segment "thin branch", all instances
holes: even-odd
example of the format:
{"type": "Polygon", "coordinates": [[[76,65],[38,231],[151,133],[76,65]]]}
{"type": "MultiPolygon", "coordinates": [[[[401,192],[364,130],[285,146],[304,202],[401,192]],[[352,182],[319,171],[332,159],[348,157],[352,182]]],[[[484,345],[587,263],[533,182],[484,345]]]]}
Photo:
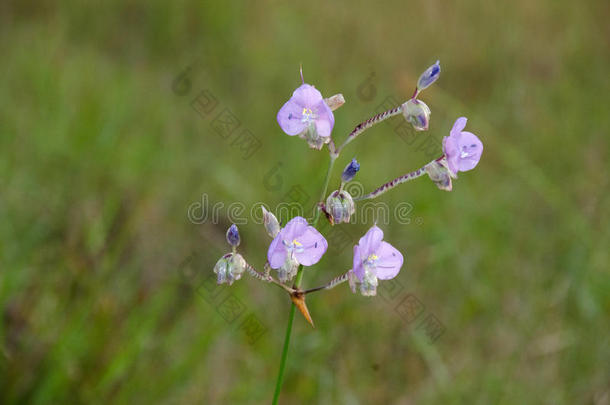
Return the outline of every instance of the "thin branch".
{"type": "Polygon", "coordinates": [[[367,199],[371,199],[375,198],[398,185],[419,177],[423,176],[426,172],[425,166],[417,170],[396,178],[384,184],[373,191],[365,195],[358,197],[354,198],[354,201],[358,201],[367,199]]]}
{"type": "Polygon", "coordinates": [[[348,136],[344,143],[338,148],[337,155],[341,152],[345,146],[353,140],[359,135],[369,128],[385,120],[402,112],[402,104],[396,107],[376,115],[357,125],[348,136]]]}
{"type": "Polygon", "coordinates": [[[270,274],[266,272],[265,274],[260,272],[256,270],[253,266],[246,262],[246,269],[249,274],[255,278],[265,282],[269,282],[279,286],[290,294],[294,293],[295,291],[293,288],[289,287],[282,283],[274,279],[270,274]]]}
{"type": "Polygon", "coordinates": [[[338,157],[338,153],[337,148],[335,144],[334,140],[331,135],[328,145],[328,147],[331,158],[335,157],[334,158],[338,157]]]}
{"type": "Polygon", "coordinates": [[[328,290],[333,288],[349,279],[349,273],[350,269],[347,272],[333,279],[326,284],[325,285],[310,289],[303,291],[303,294],[308,294],[317,291],[324,290],[328,290]]]}

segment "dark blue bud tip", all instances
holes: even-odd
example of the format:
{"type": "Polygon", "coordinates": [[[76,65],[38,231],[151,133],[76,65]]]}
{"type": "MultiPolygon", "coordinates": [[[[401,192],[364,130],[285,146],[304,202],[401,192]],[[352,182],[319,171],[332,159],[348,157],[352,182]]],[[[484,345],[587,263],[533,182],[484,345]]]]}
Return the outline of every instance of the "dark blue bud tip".
{"type": "Polygon", "coordinates": [[[441,69],[439,60],[437,60],[435,64],[431,66],[422,73],[418,81],[417,90],[421,91],[429,86],[437,80],[440,74],[441,69]]]}
{"type": "Polygon", "coordinates": [[[430,76],[435,76],[439,74],[440,72],[440,62],[438,59],[432,67],[431,71],[430,76]]]}
{"type": "Polygon", "coordinates": [[[240,238],[237,226],[233,223],[230,228],[228,230],[226,234],[226,237],[227,241],[231,246],[236,247],[240,244],[240,238]]]}
{"type": "Polygon", "coordinates": [[[354,158],[345,168],[342,174],[342,181],[345,182],[351,181],[359,170],[360,170],[360,165],[355,158],[354,158]]]}

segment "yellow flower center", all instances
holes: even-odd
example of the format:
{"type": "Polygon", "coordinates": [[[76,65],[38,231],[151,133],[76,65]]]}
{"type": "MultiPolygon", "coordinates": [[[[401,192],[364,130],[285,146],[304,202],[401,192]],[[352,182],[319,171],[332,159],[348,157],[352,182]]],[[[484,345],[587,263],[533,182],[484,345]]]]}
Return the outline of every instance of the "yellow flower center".
{"type": "Polygon", "coordinates": [[[310,108],[304,107],[302,111],[302,122],[307,123],[312,121],[315,120],[316,116],[315,114],[310,108]]]}

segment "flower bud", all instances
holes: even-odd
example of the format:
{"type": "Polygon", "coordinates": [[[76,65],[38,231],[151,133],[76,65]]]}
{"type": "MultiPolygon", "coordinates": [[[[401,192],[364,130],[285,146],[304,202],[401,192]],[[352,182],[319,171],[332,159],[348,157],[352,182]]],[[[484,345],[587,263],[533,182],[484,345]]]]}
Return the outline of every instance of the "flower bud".
{"type": "Polygon", "coordinates": [[[328,105],[332,112],[333,111],[334,111],[343,105],[345,102],[344,96],[340,93],[325,99],[324,100],[327,105],[328,105]]]}
{"type": "Polygon", "coordinates": [[[263,222],[266,230],[269,235],[274,239],[280,230],[280,226],[276,216],[272,213],[266,210],[264,206],[261,206],[263,214],[263,222]]]}
{"type": "Polygon", "coordinates": [[[428,87],[438,79],[440,75],[441,70],[439,61],[437,60],[435,64],[431,66],[423,72],[419,78],[417,85],[417,90],[418,92],[428,87]]]}
{"type": "Polygon", "coordinates": [[[423,131],[428,130],[429,121],[431,113],[430,109],[423,101],[415,99],[410,99],[402,105],[402,112],[405,119],[413,126],[415,130],[419,131],[423,131]]]}
{"type": "Polygon", "coordinates": [[[240,242],[240,238],[237,226],[233,223],[227,231],[226,235],[226,239],[229,244],[230,245],[235,248],[235,247],[239,246],[240,242]]]}
{"type": "Polygon", "coordinates": [[[424,167],[430,179],[436,184],[439,189],[447,191],[452,191],[452,182],[451,178],[452,176],[447,166],[447,162],[444,156],[440,161],[436,160],[429,163],[424,167]]]}
{"type": "Polygon", "coordinates": [[[337,224],[342,222],[349,223],[351,215],[355,212],[355,205],[350,194],[343,190],[338,192],[338,190],[331,193],[327,199],[326,202],[325,208],[330,220],[331,224],[337,224]]]}
{"type": "Polygon", "coordinates": [[[234,281],[239,280],[246,267],[246,262],[240,254],[236,253],[229,253],[224,255],[221,259],[219,259],[214,268],[214,273],[218,275],[217,283],[220,284],[226,283],[232,285],[234,281]]]}
{"type": "Polygon", "coordinates": [[[344,168],[344,169],[341,177],[343,182],[347,182],[351,181],[359,170],[360,169],[360,165],[355,158],[344,168]]]}

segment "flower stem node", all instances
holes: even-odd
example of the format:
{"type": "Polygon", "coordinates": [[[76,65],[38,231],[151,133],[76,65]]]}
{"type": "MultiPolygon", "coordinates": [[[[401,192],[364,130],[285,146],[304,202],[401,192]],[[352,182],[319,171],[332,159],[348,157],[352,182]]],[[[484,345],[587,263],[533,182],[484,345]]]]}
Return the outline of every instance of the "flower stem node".
{"type": "Polygon", "coordinates": [[[274,214],[266,210],[264,206],[261,206],[263,214],[263,223],[267,232],[271,238],[275,238],[280,231],[280,227],[279,222],[274,214]]]}
{"type": "Polygon", "coordinates": [[[332,225],[342,223],[349,223],[351,215],[353,215],[355,211],[355,204],[350,194],[344,190],[335,190],[328,197],[325,204],[325,210],[328,218],[332,225]]]}
{"type": "Polygon", "coordinates": [[[295,291],[295,292],[289,295],[292,301],[312,327],[316,328],[315,327],[313,320],[308,310],[305,300],[305,294],[299,291],[295,291]]]}
{"type": "Polygon", "coordinates": [[[217,283],[222,284],[226,283],[232,285],[234,281],[239,280],[246,267],[246,263],[243,257],[237,253],[228,253],[219,259],[214,268],[214,273],[218,275],[217,283]]]}
{"type": "Polygon", "coordinates": [[[411,124],[415,130],[420,131],[424,131],[428,130],[431,112],[429,108],[423,101],[415,99],[410,99],[402,105],[402,111],[403,115],[407,122],[411,124]]]}

